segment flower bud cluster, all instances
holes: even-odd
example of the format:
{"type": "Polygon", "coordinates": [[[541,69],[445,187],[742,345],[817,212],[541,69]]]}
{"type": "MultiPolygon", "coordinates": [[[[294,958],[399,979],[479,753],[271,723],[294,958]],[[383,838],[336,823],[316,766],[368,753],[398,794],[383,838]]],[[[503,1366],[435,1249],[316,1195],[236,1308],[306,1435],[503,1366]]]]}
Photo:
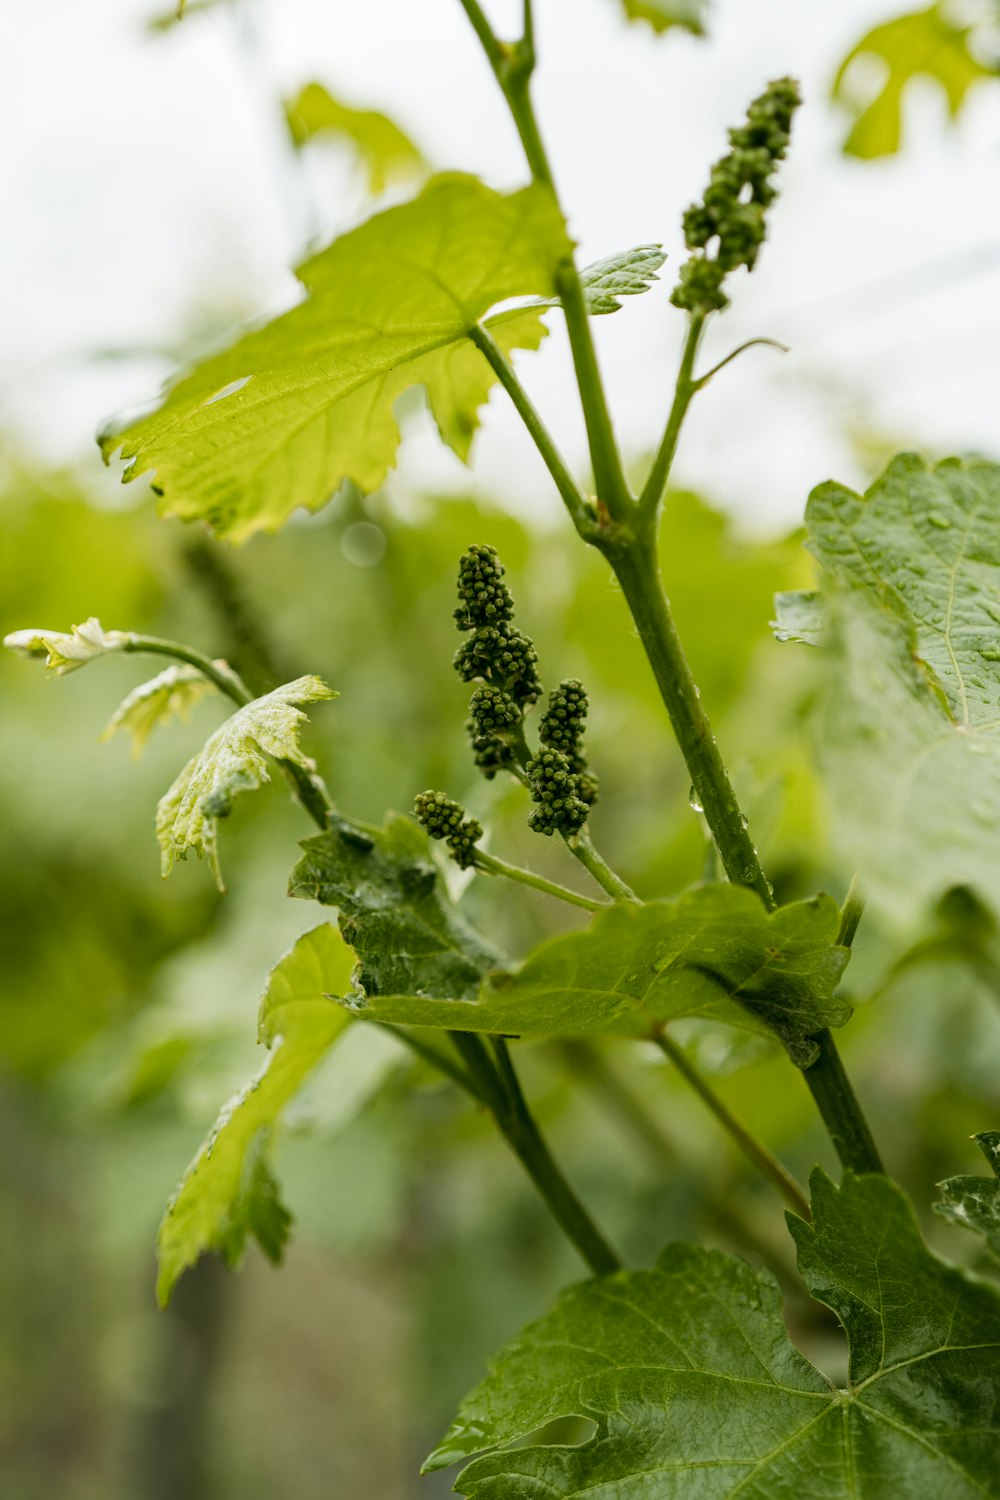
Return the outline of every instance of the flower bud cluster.
{"type": "Polygon", "coordinates": [[[464,808],[441,792],[430,790],[417,795],[414,804],[414,815],[432,838],[445,841],[454,860],[463,869],[475,862],[475,846],[482,837],[484,829],[476,819],[466,817],[464,808]]]}
{"type": "Polygon", "coordinates": [[[596,802],[598,794],[598,779],[587,771],[587,759],[583,746],[583,741],[588,705],[586,690],[577,679],[567,679],[558,685],[549,695],[547,706],[539,724],[539,737],[543,745],[561,751],[568,761],[570,768],[577,778],[576,795],[590,807],[596,802]]]}
{"type": "Polygon", "coordinates": [[[521,737],[524,710],[536,701],[541,691],[534,645],[512,624],[514,604],[504,578],[504,569],[494,548],[483,544],[470,547],[460,560],[458,579],[459,606],[454,613],[459,630],[471,633],[456,654],[454,665],[463,681],[480,681],[470,700],[470,717],[467,727],[476,763],[487,780],[515,762],[514,742],[521,737]]]}
{"type": "Polygon", "coordinates": [[[589,806],[579,794],[579,776],[572,770],[569,758],[559,750],[543,746],[528,762],[526,768],[532,799],[536,805],[529,816],[529,826],[535,831],[550,837],[555,832],[571,835],[578,833],[587,821],[589,806]]]}
{"type": "Polygon", "coordinates": [[[674,305],[702,315],[728,307],[729,301],[721,287],[726,276],[741,265],[752,271],[766,233],[766,211],[778,192],[771,180],[788,147],[793,114],[802,99],[796,81],[785,78],[774,81],[749,107],[745,124],[728,132],[731,150],[711,169],[710,182],[702,202],[689,207],[682,220],[687,248],[694,252],[681,269],[679,282],[671,297],[674,305]]]}

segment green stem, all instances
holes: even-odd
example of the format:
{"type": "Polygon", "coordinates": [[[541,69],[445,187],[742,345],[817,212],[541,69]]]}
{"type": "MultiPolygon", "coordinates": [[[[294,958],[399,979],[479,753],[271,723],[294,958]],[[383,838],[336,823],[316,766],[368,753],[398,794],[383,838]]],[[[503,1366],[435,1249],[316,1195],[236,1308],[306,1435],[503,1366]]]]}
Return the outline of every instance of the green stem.
{"type": "MultiPolygon", "coordinates": [[[[225,695],[242,708],[253,700],[253,695],[238,674],[224,662],[216,662],[205,655],[181,643],[150,636],[131,634],[122,649],[126,652],[166,656],[195,667],[225,695]]],[[[320,829],[325,830],[328,825],[328,817],[332,804],[325,786],[319,775],[288,759],[278,758],[277,762],[302,806],[320,829]]]]}
{"type": "Polygon", "coordinates": [[[394,1025],[385,1027],[416,1055],[454,1083],[479,1104],[485,1103],[480,1087],[468,1070],[446,1053],[419,1036],[416,1030],[394,1025]]]}
{"type": "Polygon", "coordinates": [[[678,1045],[666,1032],[659,1032],[653,1040],[730,1136],[745,1156],[771,1183],[796,1214],[808,1221],[812,1218],[808,1199],[799,1185],[783,1165],[747,1128],[730,1110],[678,1045]]]}
{"type": "Polygon", "coordinates": [[[640,899],[632,889],[622,880],[597,851],[590,838],[589,831],[585,827],[577,834],[566,838],[565,841],[571,852],[615,902],[625,902],[641,904],[640,899]]]}
{"type": "Polygon", "coordinates": [[[474,858],[475,867],[487,874],[503,876],[557,898],[569,904],[594,912],[605,909],[609,903],[594,900],[571,889],[477,849],[474,858]]]}
{"type": "Polygon", "coordinates": [[[884,1173],[885,1169],[866,1119],[848,1078],[831,1032],[826,1030],[814,1036],[820,1052],[816,1060],[802,1073],[819,1110],[832,1143],[843,1166],[858,1173],[884,1173]]]}
{"type": "Polygon", "coordinates": [[[621,1269],[621,1263],[562,1174],[532,1117],[504,1041],[499,1038],[491,1038],[495,1061],[491,1060],[482,1038],[471,1033],[451,1032],[451,1038],[504,1139],[521,1162],[556,1221],[593,1273],[600,1276],[621,1269]]]}
{"type": "Polygon", "coordinates": [[[584,535],[593,534],[594,518],[585,496],[577,484],[544,423],[502,351],[485,328],[477,325],[470,334],[471,339],[481,351],[509,396],[536,446],[578,530],[584,535]]]}
{"type": "Polygon", "coordinates": [[[848,891],[841,909],[841,917],[837,940],[840,945],[850,948],[863,915],[865,904],[861,891],[859,878],[856,873],[851,881],[848,891]]]}
{"type": "Polygon", "coordinates": [[[690,404],[701,384],[693,378],[693,369],[706,317],[705,313],[693,313],[690,317],[673,399],[665,429],[646,483],[642,491],[639,502],[642,511],[655,518],[659,511],[676,451],[682,426],[690,404]]]}

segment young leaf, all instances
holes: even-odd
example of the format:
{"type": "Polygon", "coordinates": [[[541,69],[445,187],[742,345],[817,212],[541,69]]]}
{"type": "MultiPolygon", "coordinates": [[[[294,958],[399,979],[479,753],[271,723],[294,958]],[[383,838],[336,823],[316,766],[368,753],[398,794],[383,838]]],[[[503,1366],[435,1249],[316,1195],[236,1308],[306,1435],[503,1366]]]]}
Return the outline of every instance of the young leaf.
{"type": "Polygon", "coordinates": [[[464,998],[476,993],[483,974],[501,962],[500,956],[457,912],[445,892],[430,853],[430,840],[412,819],[390,814],[382,830],[363,827],[337,815],[331,816],[331,830],[303,842],[304,855],[292,871],[289,894],[338,908],[340,930],[360,961],[352,982],[352,1006],[366,1010],[375,995],[409,994],[464,998]]]}
{"type": "Polygon", "coordinates": [[[952,120],[958,115],[971,88],[979,81],[996,75],[971,52],[972,29],[954,19],[947,4],[935,3],[926,9],[898,17],[871,30],[852,49],[838,71],[832,87],[832,97],[852,111],[855,117],[843,148],[846,153],[868,159],[896,153],[900,146],[903,97],[909,83],[918,76],[934,79],[944,91],[952,120]],[[878,82],[865,95],[856,90],[849,75],[853,63],[859,58],[878,59],[878,82]]]}
{"type": "Polygon", "coordinates": [[[832,834],[847,863],[861,869],[868,892],[905,921],[915,905],[936,897],[950,885],[972,885],[988,901],[995,893],[998,867],[995,831],[1000,811],[1000,467],[989,463],[948,461],[931,470],[914,454],[898,457],[864,497],[832,483],[815,490],[807,507],[809,544],[825,568],[831,686],[819,723],[820,752],[836,816],[832,834]]]}
{"type": "Polygon", "coordinates": [[[626,16],[631,20],[642,20],[648,22],[656,33],[662,33],[672,28],[680,28],[699,36],[704,35],[708,8],[708,0],[622,0],[626,16]]]}
{"type": "Polygon", "coordinates": [[[195,705],[205,696],[218,690],[197,667],[183,665],[169,667],[155,677],[133,689],[115,712],[102,735],[102,739],[109,739],[119,730],[125,730],[131,742],[133,756],[138,757],[153,730],[176,716],[186,721],[195,705]]]}
{"type": "Polygon", "coordinates": [[[488,1448],[499,1449],[464,1468],[454,1487],[475,1500],[605,1495],[640,1500],[800,1500],[804,1495],[832,1500],[882,1500],[891,1495],[963,1500],[997,1493],[995,1456],[1000,1433],[1000,1295],[993,1286],[973,1279],[934,1257],[923,1244],[910,1206],[900,1189],[883,1176],[847,1177],[839,1190],[818,1170],[812,1178],[814,1225],[789,1217],[802,1273],[813,1296],[834,1310],[847,1332],[851,1356],[848,1388],[837,1390],[788,1340],[775,1281],[735,1258],[680,1243],[667,1246],[654,1271],[618,1273],[568,1289],[550,1312],[497,1355],[485,1380],[461,1405],[456,1421],[425,1467],[440,1468],[488,1448]],[[595,1434],[580,1447],[508,1446],[559,1416],[585,1417],[597,1425],[595,1434]]]}
{"type": "Polygon", "coordinates": [[[85,665],[96,657],[125,648],[129,641],[128,633],[116,631],[105,632],[96,617],[91,617],[81,625],[74,625],[68,633],[45,629],[24,629],[8,634],[4,639],[4,647],[28,659],[46,658],[46,668],[58,675],[64,675],[85,665]]]}
{"type": "MultiPolygon", "coordinates": [[[[467,335],[495,304],[513,297],[554,295],[556,269],[571,245],[550,191],[537,184],[506,197],[460,173],[434,177],[417,198],[373,218],[297,268],[308,295],[304,302],[193,369],[170,389],[159,409],[100,440],[106,460],[121,447],[126,481],[153,470],[165,513],[207,520],[217,533],[241,541],[259,529],[277,530],[298,505],[317,511],[349,477],[365,492],[377,489],[394,463],[400,435],[393,408],[406,388],[423,385],[442,438],[464,459],[496,376],[467,335]]],[[[537,348],[545,334],[538,307],[506,310],[487,322],[501,349],[537,348]]]]}
{"type": "Polygon", "coordinates": [[[410,1025],[507,1034],[651,1036],[662,1025],[681,1016],[700,1015],[766,1034],[777,1033],[799,1065],[808,1065],[817,1052],[810,1036],[825,1027],[845,1023],[851,1008],[833,995],[850,955],[836,943],[839,920],[838,905],[825,895],[789,905],[769,914],[756,894],[743,887],[721,884],[697,887],[672,900],[614,906],[596,915],[588,929],[543,942],[517,969],[488,974],[476,1000],[438,998],[443,992],[421,985],[427,998],[401,988],[396,975],[392,991],[383,984],[368,999],[366,1011],[373,1019],[410,1025]]]}
{"type": "Polygon", "coordinates": [[[817,592],[794,590],[780,592],[774,595],[775,618],[771,623],[775,638],[780,642],[798,642],[811,645],[819,645],[822,638],[823,620],[821,595],[817,592]]]}
{"type": "Polygon", "coordinates": [[[426,163],[420,151],[403,131],[386,115],[378,111],[353,108],[337,99],[320,83],[312,82],[305,85],[294,98],[286,100],[284,107],[293,144],[300,148],[318,136],[333,136],[349,142],[355,149],[366,171],[369,190],[374,196],[380,195],[389,183],[421,176],[426,170],[426,163]]]}
{"type": "Polygon", "coordinates": [[[646,244],[628,250],[591,264],[580,273],[588,312],[592,315],[610,314],[620,309],[622,296],[639,295],[649,290],[653,282],[658,280],[657,272],[663,265],[667,258],[660,244],[646,244]]]}
{"type": "Polygon", "coordinates": [[[973,1137],[994,1174],[992,1178],[965,1176],[956,1176],[939,1183],[942,1200],[933,1205],[935,1212],[951,1222],[982,1233],[994,1254],[1000,1257],[1000,1132],[982,1132],[973,1137]]]}
{"type": "Polygon", "coordinates": [[[248,1234],[252,1234],[272,1259],[279,1259],[289,1222],[267,1164],[266,1153],[270,1132],[306,1077],[350,1023],[347,1012],[328,998],[326,989],[340,990],[348,985],[352,956],[331,924],[325,924],[303,935],[272,970],[260,1005],[257,1039],[271,1049],[263,1069],[222,1109],[209,1136],[190,1165],[167,1208],[158,1233],[158,1300],[165,1306],[180,1275],[204,1253],[216,1249],[233,1265],[241,1256],[248,1234]]]}
{"type": "Polygon", "coordinates": [[[176,860],[185,858],[190,849],[207,858],[220,889],[224,889],[217,853],[217,821],[229,815],[235,795],[261,787],[269,778],[266,756],[307,767],[308,762],[298,743],[298,731],[307,716],[295,705],[333,698],[337,695],[315,676],[304,676],[246,704],[228,719],[186,765],[157,806],[156,831],[161,850],[163,875],[167,876],[176,860]]]}

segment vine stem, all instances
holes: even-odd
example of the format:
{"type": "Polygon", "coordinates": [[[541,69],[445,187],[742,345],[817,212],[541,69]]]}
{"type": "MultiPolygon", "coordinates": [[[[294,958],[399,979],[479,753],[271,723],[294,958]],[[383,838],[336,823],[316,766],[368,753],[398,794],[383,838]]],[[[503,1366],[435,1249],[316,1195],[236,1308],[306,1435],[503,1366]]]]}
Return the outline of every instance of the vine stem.
{"type": "MultiPolygon", "coordinates": [[[[130,633],[122,648],[123,652],[162,655],[195,667],[225,695],[242,708],[254,700],[254,696],[238,674],[226,662],[213,660],[206,655],[181,643],[161,638],[130,633]]],[[[277,762],[300,803],[319,829],[326,831],[332,803],[324,783],[318,774],[289,759],[278,757],[277,762]]]]}
{"type": "Polygon", "coordinates": [[[694,379],[693,369],[705,322],[704,313],[694,313],[690,317],[673,399],[665,429],[645,485],[639,499],[640,510],[655,518],[660,508],[684,420],[691,402],[701,385],[694,379]]]}
{"type": "Polygon", "coordinates": [[[615,902],[623,902],[641,904],[640,899],[636,894],[607,863],[595,848],[586,827],[577,834],[566,838],[567,847],[615,902]]]}
{"type": "Polygon", "coordinates": [[[812,1216],[808,1200],[799,1184],[783,1165],[748,1129],[732,1112],[680,1047],[664,1030],[654,1036],[653,1041],[710,1111],[746,1157],[774,1187],[796,1214],[809,1222],[812,1216]]]}
{"type": "Polygon", "coordinates": [[[610,903],[593,899],[535,873],[509,863],[476,848],[474,855],[474,863],[476,868],[487,874],[500,875],[559,899],[569,904],[594,912],[606,909],[610,903]]]}

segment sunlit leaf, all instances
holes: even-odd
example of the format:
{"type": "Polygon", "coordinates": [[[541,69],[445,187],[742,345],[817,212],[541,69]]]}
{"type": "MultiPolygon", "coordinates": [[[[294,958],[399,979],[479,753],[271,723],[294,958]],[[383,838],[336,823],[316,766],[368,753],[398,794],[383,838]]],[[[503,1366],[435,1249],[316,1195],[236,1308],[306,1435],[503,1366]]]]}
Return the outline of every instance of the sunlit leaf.
{"type": "MultiPolygon", "coordinates": [[[[550,191],[537,184],[506,197],[461,174],[434,177],[416,199],[376,216],[300,266],[297,273],[308,293],[304,302],[181,377],[154,412],[100,439],[107,460],[120,447],[128,480],[153,471],[165,513],[206,520],[219,534],[240,541],[259,529],[277,530],[298,506],[319,510],[348,478],[366,492],[378,488],[395,462],[400,437],[394,405],[408,387],[423,386],[442,437],[465,459],[478,423],[478,415],[496,379],[468,334],[497,303],[516,297],[554,295],[556,269],[571,247],[550,191]]],[[[545,334],[538,307],[504,310],[487,323],[501,349],[537,348],[545,334]]]]}
{"type": "Polygon", "coordinates": [[[680,28],[696,35],[704,35],[709,6],[708,0],[622,0],[626,16],[631,20],[641,20],[649,23],[655,32],[662,33],[672,28],[680,28]]]}
{"type": "Polygon", "coordinates": [[[128,694],[112,717],[102,737],[106,739],[123,729],[130,738],[133,755],[138,757],[154,728],[175,718],[186,721],[192,710],[203,697],[218,690],[195,666],[170,666],[151,680],[139,685],[128,694]]]}
{"type": "Polygon", "coordinates": [[[298,744],[298,733],[306,717],[298,705],[333,698],[337,695],[315,676],[304,676],[248,703],[227,719],[183,769],[157,806],[156,831],[161,850],[163,875],[168,875],[176,860],[185,858],[191,849],[207,859],[221,890],[222,884],[217,848],[218,821],[229,815],[234,798],[242,792],[257,789],[269,780],[267,757],[306,767],[309,762],[298,744]]]}
{"type": "MultiPolygon", "coordinates": [[[[504,1034],[652,1036],[661,1026],[681,1016],[699,1015],[780,1037],[797,1061],[806,1065],[817,1052],[809,1037],[826,1026],[843,1024],[850,1015],[849,1005],[833,996],[849,954],[836,944],[840,912],[828,896],[791,904],[769,915],[757,895],[744,887],[722,884],[694,888],[674,900],[618,905],[596,915],[588,929],[543,942],[516,970],[489,973],[476,1000],[439,998],[441,992],[423,983],[424,995],[400,989],[396,974],[364,998],[365,1013],[374,1019],[412,1025],[504,1034]]],[[[387,943],[396,948],[405,944],[387,920],[387,943]]]]}
{"type": "Polygon", "coordinates": [[[351,107],[333,96],[325,86],[316,81],[305,85],[295,97],[285,101],[285,111],[293,143],[300,148],[318,136],[342,139],[354,148],[366,172],[369,190],[375,196],[381,194],[390,182],[419,178],[428,168],[420,151],[396,123],[382,112],[351,107]]]}
{"type": "Polygon", "coordinates": [[[910,1206],[901,1191],[885,1177],[846,1178],[840,1190],[818,1170],[812,1177],[813,1226],[790,1217],[800,1270],[813,1297],[835,1311],[850,1344],[850,1382],[839,1390],[792,1346],[785,1329],[777,1284],[740,1260],[680,1242],[667,1246],[654,1270],[618,1273],[568,1289],[548,1314],[501,1351],[425,1467],[439,1468],[491,1448],[459,1474],[455,1488],[471,1500],[545,1500],[603,1496],[620,1500],[849,1500],[883,1500],[890,1495],[965,1500],[996,1494],[996,1455],[1000,1434],[1000,1293],[939,1260],[924,1247],[910,1206]],[[582,1446],[512,1446],[555,1418],[569,1416],[591,1420],[597,1430],[582,1446]]]}
{"type": "Polygon", "coordinates": [[[955,1176],[940,1183],[941,1200],[932,1206],[939,1215],[953,1223],[983,1234],[991,1250],[1000,1258],[1000,1132],[982,1132],[973,1137],[993,1173],[992,1177],[955,1176]]]}
{"type": "Polygon", "coordinates": [[[129,643],[129,633],[117,631],[104,631],[98,619],[92,616],[81,625],[74,625],[69,633],[46,629],[27,628],[10,633],[4,639],[4,647],[27,659],[45,659],[46,667],[58,675],[64,675],[85,665],[90,661],[107,653],[124,649],[129,643]]]}
{"type": "Polygon", "coordinates": [[[894,154],[900,147],[904,96],[912,79],[923,76],[936,81],[944,92],[952,120],[958,115],[973,85],[996,74],[973,54],[970,44],[975,38],[974,30],[955,19],[953,7],[939,3],[917,12],[904,14],[869,31],[850,52],[837,73],[832,90],[833,98],[851,110],[855,118],[843,147],[846,153],[868,159],[894,154]],[[857,81],[857,60],[876,64],[875,81],[868,87],[857,81]]]}
{"type": "Polygon", "coordinates": [[[167,1207],[158,1235],[159,1270],[156,1295],[165,1305],[179,1276],[208,1250],[220,1251],[233,1264],[241,1257],[248,1235],[253,1235],[273,1260],[279,1257],[288,1229],[288,1212],[282,1208],[265,1154],[272,1129],[306,1077],[350,1023],[348,1013],[326,996],[327,986],[337,991],[348,985],[353,956],[332,926],[325,924],[302,936],[271,972],[259,1011],[258,1039],[270,1049],[264,1068],[225,1106],[167,1207]]]}

